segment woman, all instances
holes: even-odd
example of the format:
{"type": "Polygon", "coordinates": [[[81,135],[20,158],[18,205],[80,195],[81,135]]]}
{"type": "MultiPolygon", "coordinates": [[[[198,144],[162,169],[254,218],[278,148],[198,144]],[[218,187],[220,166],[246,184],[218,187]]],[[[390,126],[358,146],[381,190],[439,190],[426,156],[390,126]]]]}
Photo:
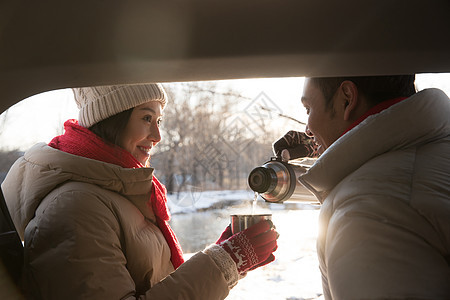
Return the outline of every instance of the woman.
{"type": "Polygon", "coordinates": [[[25,242],[24,290],[29,298],[59,299],[222,299],[247,271],[271,262],[274,258],[277,235],[269,222],[263,222],[232,236],[229,226],[216,243],[184,262],[180,246],[168,223],[169,215],[164,187],[153,175],[153,169],[148,166],[151,150],[161,139],[159,128],[167,96],[159,84],[109,86],[73,89],[79,111],[79,121],[69,119],[65,124],[65,133],[53,139],[49,144],[37,144],[13,165],[2,186],[9,209],[19,234],[25,242]]]}

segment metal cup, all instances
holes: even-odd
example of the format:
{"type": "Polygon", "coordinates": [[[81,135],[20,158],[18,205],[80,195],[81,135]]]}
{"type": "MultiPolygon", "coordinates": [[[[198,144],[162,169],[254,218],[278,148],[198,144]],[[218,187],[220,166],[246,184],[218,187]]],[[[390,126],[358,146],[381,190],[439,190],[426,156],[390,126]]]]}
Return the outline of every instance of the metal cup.
{"type": "Polygon", "coordinates": [[[232,234],[234,234],[243,230],[247,228],[264,220],[271,220],[272,218],[272,214],[254,214],[252,215],[231,215],[231,226],[232,234]]]}

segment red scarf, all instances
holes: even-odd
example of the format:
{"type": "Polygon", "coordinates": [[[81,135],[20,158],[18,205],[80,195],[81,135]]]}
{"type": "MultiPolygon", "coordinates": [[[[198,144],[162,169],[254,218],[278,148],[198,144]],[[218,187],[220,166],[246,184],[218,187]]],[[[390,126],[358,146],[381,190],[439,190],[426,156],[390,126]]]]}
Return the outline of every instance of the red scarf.
{"type": "MultiPolygon", "coordinates": [[[[64,152],[83,157],[117,165],[126,168],[139,168],[144,167],[129,152],[120,147],[105,141],[89,130],[83,127],[78,125],[78,121],[74,119],[70,119],[64,123],[65,133],[52,139],[49,146],[64,152]]],[[[147,203],[152,209],[156,217],[157,224],[169,246],[171,251],[171,262],[176,270],[184,261],[181,247],[175,235],[168,222],[170,219],[170,213],[167,206],[166,188],[153,176],[151,195],[150,199],[147,203]]]]}
{"type": "Polygon", "coordinates": [[[407,97],[398,97],[400,98],[396,98],[384,101],[376,105],[370,109],[347,128],[341,136],[343,135],[355,127],[363,121],[368,117],[372,115],[376,114],[390,107],[395,104],[400,102],[403,100],[407,99],[407,97]]]}

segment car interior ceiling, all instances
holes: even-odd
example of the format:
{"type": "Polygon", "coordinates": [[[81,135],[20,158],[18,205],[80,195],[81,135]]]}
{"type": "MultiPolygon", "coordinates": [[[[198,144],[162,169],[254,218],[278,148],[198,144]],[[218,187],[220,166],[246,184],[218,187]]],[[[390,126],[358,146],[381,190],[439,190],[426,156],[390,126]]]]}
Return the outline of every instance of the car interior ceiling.
{"type": "Polygon", "coordinates": [[[123,4],[119,2],[91,2],[88,8],[81,2],[63,2],[53,0],[42,2],[9,1],[1,4],[0,57],[0,89],[2,93],[0,112],[26,97],[45,91],[67,87],[122,83],[194,81],[245,78],[308,76],[369,75],[444,72],[450,72],[450,40],[448,35],[450,2],[445,0],[424,1],[420,0],[400,1],[381,0],[373,1],[348,0],[344,2],[326,1],[290,0],[275,1],[261,0],[239,1],[235,0],[223,2],[194,0],[173,2],[145,1],[123,4]]]}

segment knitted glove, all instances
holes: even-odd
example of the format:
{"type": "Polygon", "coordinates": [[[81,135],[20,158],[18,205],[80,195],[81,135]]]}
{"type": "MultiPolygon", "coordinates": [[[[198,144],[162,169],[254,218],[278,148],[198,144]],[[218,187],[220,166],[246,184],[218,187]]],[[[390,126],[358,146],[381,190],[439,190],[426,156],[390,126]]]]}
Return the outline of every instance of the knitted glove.
{"type": "Polygon", "coordinates": [[[218,245],[224,241],[232,236],[231,224],[229,224],[219,238],[216,242],[217,246],[218,245]]]}
{"type": "Polygon", "coordinates": [[[314,139],[308,136],[303,132],[293,131],[289,131],[282,137],[273,144],[273,150],[275,155],[285,161],[292,159],[300,158],[305,157],[314,158],[319,156],[317,149],[317,145],[314,141],[314,139]]]}
{"type": "Polygon", "coordinates": [[[273,261],[275,258],[272,253],[277,249],[277,242],[278,234],[273,228],[271,221],[266,220],[258,223],[244,230],[233,235],[227,239],[220,241],[218,245],[224,249],[230,256],[236,264],[238,273],[242,275],[248,271],[267,264],[273,261]]]}

